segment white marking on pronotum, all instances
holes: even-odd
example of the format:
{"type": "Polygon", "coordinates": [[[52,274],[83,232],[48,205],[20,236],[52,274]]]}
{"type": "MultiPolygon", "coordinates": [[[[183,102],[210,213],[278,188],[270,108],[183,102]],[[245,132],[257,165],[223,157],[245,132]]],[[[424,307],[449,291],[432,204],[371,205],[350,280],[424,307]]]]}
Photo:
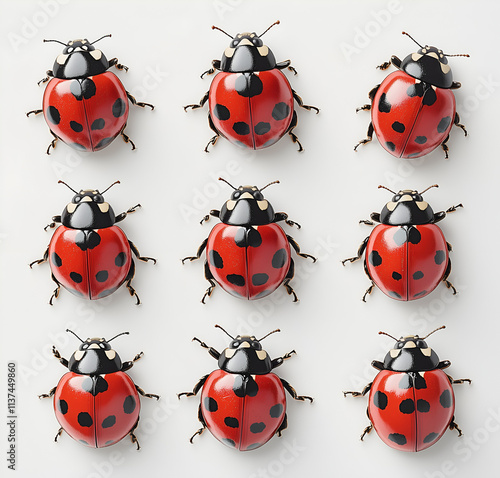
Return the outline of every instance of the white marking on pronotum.
{"type": "Polygon", "coordinates": [[[109,208],[109,203],[105,202],[103,203],[98,203],[98,206],[102,213],[104,213],[108,212],[109,208]]]}
{"type": "Polygon", "coordinates": [[[116,352],[115,351],[111,349],[112,350],[106,350],[105,353],[108,358],[108,359],[113,360],[115,358],[116,354],[116,352]]]}
{"type": "Polygon", "coordinates": [[[90,52],[91,56],[96,60],[100,60],[102,56],[102,52],[99,50],[97,49],[90,52]]]}
{"type": "Polygon", "coordinates": [[[256,48],[261,56],[267,56],[269,52],[269,50],[267,46],[265,45],[256,48]]]}
{"type": "Polygon", "coordinates": [[[224,54],[226,57],[231,58],[233,56],[235,49],[230,47],[229,47],[225,49],[224,54]]]}
{"type": "Polygon", "coordinates": [[[416,348],[416,346],[415,342],[411,341],[407,341],[403,347],[404,348],[416,348]]]}
{"type": "Polygon", "coordinates": [[[73,203],[69,203],[66,208],[68,212],[68,213],[72,213],[76,210],[77,204],[73,203]]]}
{"type": "Polygon", "coordinates": [[[226,200],[226,208],[229,210],[233,210],[235,206],[236,202],[237,201],[232,200],[228,200],[227,202],[226,200]]]}
{"type": "Polygon", "coordinates": [[[426,356],[431,356],[432,349],[429,347],[421,349],[422,354],[426,356]]]}
{"type": "Polygon", "coordinates": [[[262,350],[258,350],[257,349],[256,354],[260,361],[261,360],[265,360],[267,356],[267,355],[266,351],[262,350]]]}
{"type": "Polygon", "coordinates": [[[66,60],[67,59],[69,55],[67,54],[61,54],[57,56],[56,61],[58,64],[63,65],[65,64],[66,60]]]}
{"type": "Polygon", "coordinates": [[[424,210],[428,207],[428,203],[424,201],[417,201],[416,203],[420,210],[424,210]]]}
{"type": "Polygon", "coordinates": [[[232,357],[235,353],[236,349],[231,349],[227,348],[225,351],[225,355],[228,359],[232,357]]]}
{"type": "Polygon", "coordinates": [[[74,357],[76,361],[77,361],[81,360],[85,353],[85,351],[79,350],[78,350],[74,353],[74,357]]]}
{"type": "Polygon", "coordinates": [[[393,358],[395,358],[400,354],[401,350],[402,349],[391,349],[389,352],[390,356],[393,358]]]}
{"type": "Polygon", "coordinates": [[[240,197],[239,199],[254,199],[253,195],[248,192],[244,192],[240,197]]]}
{"type": "Polygon", "coordinates": [[[257,203],[260,209],[264,211],[265,210],[268,208],[268,201],[266,200],[258,200],[257,203]]]}

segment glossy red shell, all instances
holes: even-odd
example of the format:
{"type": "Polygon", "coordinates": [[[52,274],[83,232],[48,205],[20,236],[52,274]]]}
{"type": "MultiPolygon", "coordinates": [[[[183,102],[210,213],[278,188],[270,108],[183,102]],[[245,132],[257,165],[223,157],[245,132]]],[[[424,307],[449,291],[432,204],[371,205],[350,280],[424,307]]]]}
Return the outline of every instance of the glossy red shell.
{"type": "Polygon", "coordinates": [[[379,373],[373,382],[369,396],[368,415],[379,437],[389,446],[399,450],[413,452],[424,450],[438,441],[450,424],[454,415],[455,403],[454,393],[447,374],[439,369],[416,373],[421,377],[414,380],[417,386],[413,385],[408,388],[402,388],[400,384],[408,384],[408,373],[384,370],[379,373]]]}
{"type": "Polygon", "coordinates": [[[209,94],[209,111],[215,126],[219,133],[234,144],[253,149],[262,149],[273,144],[286,134],[293,116],[294,106],[294,100],[291,87],[285,76],[277,68],[272,70],[249,73],[233,73],[221,72],[216,75],[211,84],[209,94]],[[252,96],[241,96],[236,85],[244,75],[253,75],[259,79],[262,86],[261,92],[252,96]]]}
{"type": "Polygon", "coordinates": [[[93,380],[90,376],[68,372],[62,377],[57,386],[54,398],[54,408],[57,419],[63,429],[74,439],[90,447],[99,448],[111,445],[123,439],[134,427],[138,421],[140,409],[140,400],[135,385],[129,376],[123,372],[117,372],[97,376],[97,380],[104,380],[107,384],[106,390],[94,394],[88,391],[93,380]]]}
{"type": "Polygon", "coordinates": [[[365,254],[365,264],[368,274],[379,289],[391,298],[407,301],[421,298],[432,292],[443,279],[449,261],[447,242],[440,228],[434,224],[407,226],[394,226],[379,224],[373,230],[368,241],[365,254]],[[413,228],[413,232],[408,232],[409,228],[413,228]],[[406,238],[405,243],[401,242],[406,238]]]}
{"type": "Polygon", "coordinates": [[[255,230],[260,238],[260,245],[242,247],[238,245],[235,239],[245,226],[233,226],[221,223],[215,226],[210,233],[207,245],[207,259],[211,273],[220,286],[229,293],[237,297],[251,300],[261,298],[270,294],[280,286],[287,274],[291,263],[291,255],[290,246],[286,234],[280,226],[274,223],[260,226],[248,226],[255,230]]]}
{"type": "MultiPolygon", "coordinates": [[[[49,247],[49,261],[52,273],[58,282],[68,290],[77,296],[93,300],[105,297],[113,292],[123,283],[129,272],[132,260],[129,242],[124,232],[117,226],[92,230],[92,232],[59,226],[53,234],[49,247]],[[98,235],[100,239],[98,245],[83,242],[82,238],[89,233],[98,235]]],[[[92,240],[96,241],[95,235],[92,240]]]]}
{"type": "Polygon", "coordinates": [[[431,105],[424,105],[422,96],[409,96],[408,91],[419,81],[402,71],[396,71],[387,76],[378,89],[373,101],[371,111],[373,127],[380,143],[390,154],[399,158],[416,158],[430,153],[446,139],[453,125],[456,111],[456,106],[454,94],[450,89],[437,88],[433,87],[436,95],[436,101],[431,105]]]}
{"type": "Polygon", "coordinates": [[[45,90],[43,100],[43,112],[48,126],[55,135],[70,146],[80,151],[97,151],[102,149],[113,141],[125,126],[128,118],[129,108],[128,99],[125,88],[115,74],[109,71],[83,79],[51,79],[45,90]]]}
{"type": "Polygon", "coordinates": [[[223,443],[242,451],[250,450],[260,447],[272,438],[283,421],[286,410],[286,400],[285,391],[279,377],[273,373],[252,376],[258,387],[258,391],[255,396],[238,397],[233,390],[236,374],[231,374],[221,370],[215,370],[208,377],[203,387],[201,397],[201,411],[207,427],[214,437],[223,443]]]}

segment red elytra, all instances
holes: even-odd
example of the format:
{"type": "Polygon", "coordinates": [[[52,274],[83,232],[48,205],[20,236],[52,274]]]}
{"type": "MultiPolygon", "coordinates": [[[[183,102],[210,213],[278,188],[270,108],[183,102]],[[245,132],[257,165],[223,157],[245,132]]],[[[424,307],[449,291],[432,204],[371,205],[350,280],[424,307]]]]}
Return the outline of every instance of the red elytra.
{"type": "Polygon", "coordinates": [[[64,374],[57,386],[54,396],[54,407],[56,418],[63,429],[74,439],[89,447],[100,448],[115,444],[129,434],[135,427],[139,419],[140,405],[140,399],[134,383],[126,373],[118,371],[113,373],[94,376],[88,376],[70,372],[64,374]]]}
{"type": "Polygon", "coordinates": [[[239,380],[241,376],[229,373],[222,370],[215,370],[208,377],[203,387],[201,395],[201,411],[207,427],[214,437],[224,444],[241,451],[251,450],[262,446],[274,436],[284,419],[286,410],[286,402],[285,391],[279,377],[273,373],[262,375],[256,375],[252,378],[257,386],[258,391],[253,395],[238,396],[235,392],[235,380],[239,380]]]}
{"type": "Polygon", "coordinates": [[[381,224],[375,227],[370,235],[366,248],[365,257],[365,264],[368,274],[379,289],[391,298],[404,301],[419,299],[431,293],[439,284],[443,280],[449,260],[447,242],[439,226],[432,224],[409,226],[393,226],[381,224]]]}
{"type": "Polygon", "coordinates": [[[251,300],[262,298],[274,292],[283,282],[290,268],[291,258],[290,246],[286,234],[278,224],[255,226],[248,230],[244,227],[222,224],[215,225],[208,237],[207,250],[208,265],[215,280],[224,290],[234,296],[251,300]],[[242,236],[246,236],[246,240],[242,240],[242,236]]]}
{"type": "Polygon", "coordinates": [[[417,373],[418,377],[414,376],[414,384],[409,388],[402,388],[401,384],[408,385],[408,374],[404,372],[396,372],[388,370],[381,371],[373,381],[369,397],[368,416],[375,430],[384,443],[393,448],[404,451],[417,452],[426,449],[438,441],[448,428],[454,415],[455,405],[455,396],[449,379],[444,371],[439,369],[417,373]]]}
{"type": "Polygon", "coordinates": [[[51,79],[46,87],[43,99],[43,112],[47,123],[54,134],[67,144],[75,149],[83,151],[99,151],[112,142],[122,131],[125,127],[128,119],[129,109],[127,93],[122,83],[114,73],[108,71],[88,78],[70,80],[55,78],[51,79]]]}

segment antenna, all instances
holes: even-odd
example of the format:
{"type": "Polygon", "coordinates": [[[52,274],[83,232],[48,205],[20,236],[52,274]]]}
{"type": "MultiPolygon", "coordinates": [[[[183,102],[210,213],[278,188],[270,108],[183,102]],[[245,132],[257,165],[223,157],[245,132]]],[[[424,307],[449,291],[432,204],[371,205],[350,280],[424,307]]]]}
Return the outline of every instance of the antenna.
{"type": "Polygon", "coordinates": [[[116,184],[120,184],[120,181],[118,180],[113,183],[107,188],[103,191],[100,193],[103,194],[107,191],[113,186],[116,184]]]}
{"type": "Polygon", "coordinates": [[[394,194],[398,194],[387,187],[382,185],[379,185],[378,188],[382,188],[385,189],[394,194]]]}
{"type": "Polygon", "coordinates": [[[118,337],[122,335],[129,335],[129,332],[124,332],[120,333],[111,338],[112,339],[107,340],[108,343],[118,337]]]}
{"type": "Polygon", "coordinates": [[[220,329],[233,340],[234,340],[234,337],[229,334],[224,328],[217,324],[216,323],[215,327],[220,329]]]}
{"type": "Polygon", "coordinates": [[[214,30],[215,29],[220,31],[232,39],[233,39],[235,38],[220,28],[216,26],[212,25],[212,29],[214,30]]]}
{"type": "Polygon", "coordinates": [[[270,335],[274,333],[280,332],[280,329],[276,329],[263,336],[262,338],[258,339],[259,343],[261,341],[270,335]]]}
{"type": "Polygon", "coordinates": [[[224,178],[220,177],[217,179],[220,180],[226,183],[232,188],[235,190],[237,190],[237,188],[235,187],[226,180],[224,178]]]}
{"type": "Polygon", "coordinates": [[[406,35],[412,40],[421,48],[423,48],[422,45],[421,45],[409,34],[407,32],[403,31],[402,34],[406,35]]]}
{"type": "Polygon", "coordinates": [[[44,39],[43,42],[55,42],[60,44],[66,47],[67,46],[68,46],[67,44],[58,40],[50,39],[44,39]]]}
{"type": "Polygon", "coordinates": [[[65,182],[61,180],[60,180],[57,182],[63,184],[76,194],[80,194],[76,191],[65,182]]]}
{"type": "Polygon", "coordinates": [[[274,181],[269,183],[265,186],[261,188],[260,187],[260,191],[264,190],[264,189],[273,184],[279,184],[280,181],[278,180],[274,181]]]}
{"type": "Polygon", "coordinates": [[[108,35],[105,35],[99,38],[91,43],[89,44],[92,45],[97,42],[103,39],[104,38],[113,36],[110,34],[106,34],[108,35]]]}
{"type": "Polygon", "coordinates": [[[468,54],[444,54],[444,56],[449,57],[456,57],[460,56],[465,57],[470,57],[470,55],[468,54]]]}
{"type": "Polygon", "coordinates": [[[434,187],[438,188],[439,187],[438,184],[433,184],[422,191],[418,193],[420,195],[427,191],[428,190],[434,187]]]}
{"type": "Polygon", "coordinates": [[[382,331],[377,332],[382,335],[384,335],[388,336],[393,339],[397,342],[399,341],[398,339],[387,333],[382,331]]]}
{"type": "Polygon", "coordinates": [[[446,328],[446,326],[444,325],[440,327],[427,334],[426,336],[422,338],[423,340],[427,338],[427,337],[440,330],[446,328]]]}
{"type": "Polygon", "coordinates": [[[71,333],[79,340],[83,343],[85,342],[76,334],[76,333],[69,329],[66,329],[66,332],[70,332],[71,333]]]}
{"type": "Polygon", "coordinates": [[[278,20],[275,22],[266,29],[262,34],[258,35],[260,39],[260,37],[261,37],[274,26],[280,24],[280,21],[278,20]]]}

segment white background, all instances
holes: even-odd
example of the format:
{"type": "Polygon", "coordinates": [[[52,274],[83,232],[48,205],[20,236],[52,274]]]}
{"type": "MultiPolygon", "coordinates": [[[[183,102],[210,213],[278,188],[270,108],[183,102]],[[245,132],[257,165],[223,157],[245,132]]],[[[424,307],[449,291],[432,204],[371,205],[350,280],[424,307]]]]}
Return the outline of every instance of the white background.
{"type": "MultiPolygon", "coordinates": [[[[2,71],[0,92],[1,214],[0,230],[2,346],[0,382],[6,381],[6,362],[18,362],[17,477],[73,476],[78,478],[150,476],[307,476],[348,476],[465,477],[484,474],[496,467],[500,430],[498,363],[498,255],[495,249],[499,231],[497,190],[499,169],[497,154],[500,72],[497,59],[499,2],[438,1],[259,1],[255,0],[171,1],[36,1],[3,1],[0,14],[2,71]],[[306,251],[320,257],[314,266],[298,257],[294,287],[302,301],[294,305],[283,290],[252,304],[234,298],[217,288],[205,307],[199,301],[206,287],[202,260],[182,267],[179,258],[193,254],[216,220],[201,227],[198,222],[211,208],[220,208],[232,190],[215,178],[222,174],[233,183],[263,185],[278,178],[282,183],[266,190],[266,198],[304,227],[288,231],[306,251]],[[288,137],[264,151],[244,152],[221,139],[208,155],[202,150],[211,135],[204,110],[184,113],[182,105],[198,101],[209,87],[210,78],[198,78],[227,47],[229,38],[209,28],[214,23],[232,34],[243,31],[261,32],[277,19],[282,21],[263,37],[279,61],[290,58],[300,75],[286,74],[306,103],[321,107],[319,116],[301,109],[296,131],[306,151],[300,155],[288,137]],[[241,454],[221,445],[207,432],[190,445],[188,439],[197,428],[197,398],[178,401],[175,393],[189,389],[217,363],[191,339],[195,335],[221,351],[229,342],[216,323],[234,334],[248,332],[261,336],[278,326],[283,331],[264,340],[264,346],[274,358],[296,348],[298,354],[276,371],[301,393],[316,397],[314,404],[288,402],[289,430],[256,451],[241,454]],[[343,398],[342,389],[361,389],[377,372],[368,365],[374,359],[381,359],[393,343],[378,330],[396,335],[427,332],[443,324],[448,327],[427,340],[442,359],[452,360],[450,375],[473,378],[473,385],[456,386],[456,418],[465,435],[460,439],[450,431],[431,449],[414,455],[386,448],[374,432],[361,443],[358,437],[367,424],[365,399],[343,398]],[[388,74],[374,68],[394,54],[402,59],[418,47],[400,31],[409,31],[420,43],[434,45],[449,53],[470,53],[470,58],[449,58],[455,79],[464,85],[456,93],[458,110],[470,136],[453,127],[448,162],[440,148],[421,161],[395,160],[374,141],[354,153],[353,145],[365,136],[370,114],[354,110],[367,101],[367,92],[388,74]],[[62,49],[41,39],[97,38],[109,32],[114,36],[97,44],[109,58],[116,57],[131,70],[116,73],[136,98],[156,104],[155,112],[132,107],[127,132],[138,147],[134,152],[119,138],[101,153],[79,154],[60,143],[50,157],[44,153],[51,137],[41,116],[27,119],[24,112],[40,107],[44,88],[36,85],[62,49]],[[42,230],[53,215],[60,214],[73,194],[56,180],[63,179],[74,188],[105,188],[117,179],[122,181],[105,195],[117,214],[140,202],[144,207],[120,225],[144,255],[156,256],[158,265],[139,263],[134,284],[144,304],[137,308],[124,287],[107,300],[84,302],[63,289],[53,308],[46,304],[54,287],[47,264],[29,270],[28,263],[41,256],[52,234],[42,230]],[[360,262],[342,268],[339,260],[353,255],[371,228],[357,223],[388,201],[391,194],[376,187],[424,189],[435,182],[441,186],[424,194],[436,212],[462,201],[465,207],[439,223],[454,248],[451,280],[460,292],[455,298],[442,284],[429,297],[410,303],[395,302],[376,290],[364,305],[360,299],[369,284],[360,262]],[[129,373],[144,390],[161,394],[161,402],[143,400],[137,436],[143,448],[138,453],[128,439],[110,448],[88,449],[64,435],[56,445],[52,440],[58,428],[50,400],[39,401],[36,396],[54,387],[64,370],[49,352],[53,343],[67,359],[79,343],[64,331],[68,326],[85,338],[131,332],[113,343],[124,361],[142,350],[146,355],[129,373]]],[[[2,451],[7,447],[7,427],[1,427],[2,451]]],[[[2,410],[6,410],[6,392],[2,392],[2,410]]]]}

